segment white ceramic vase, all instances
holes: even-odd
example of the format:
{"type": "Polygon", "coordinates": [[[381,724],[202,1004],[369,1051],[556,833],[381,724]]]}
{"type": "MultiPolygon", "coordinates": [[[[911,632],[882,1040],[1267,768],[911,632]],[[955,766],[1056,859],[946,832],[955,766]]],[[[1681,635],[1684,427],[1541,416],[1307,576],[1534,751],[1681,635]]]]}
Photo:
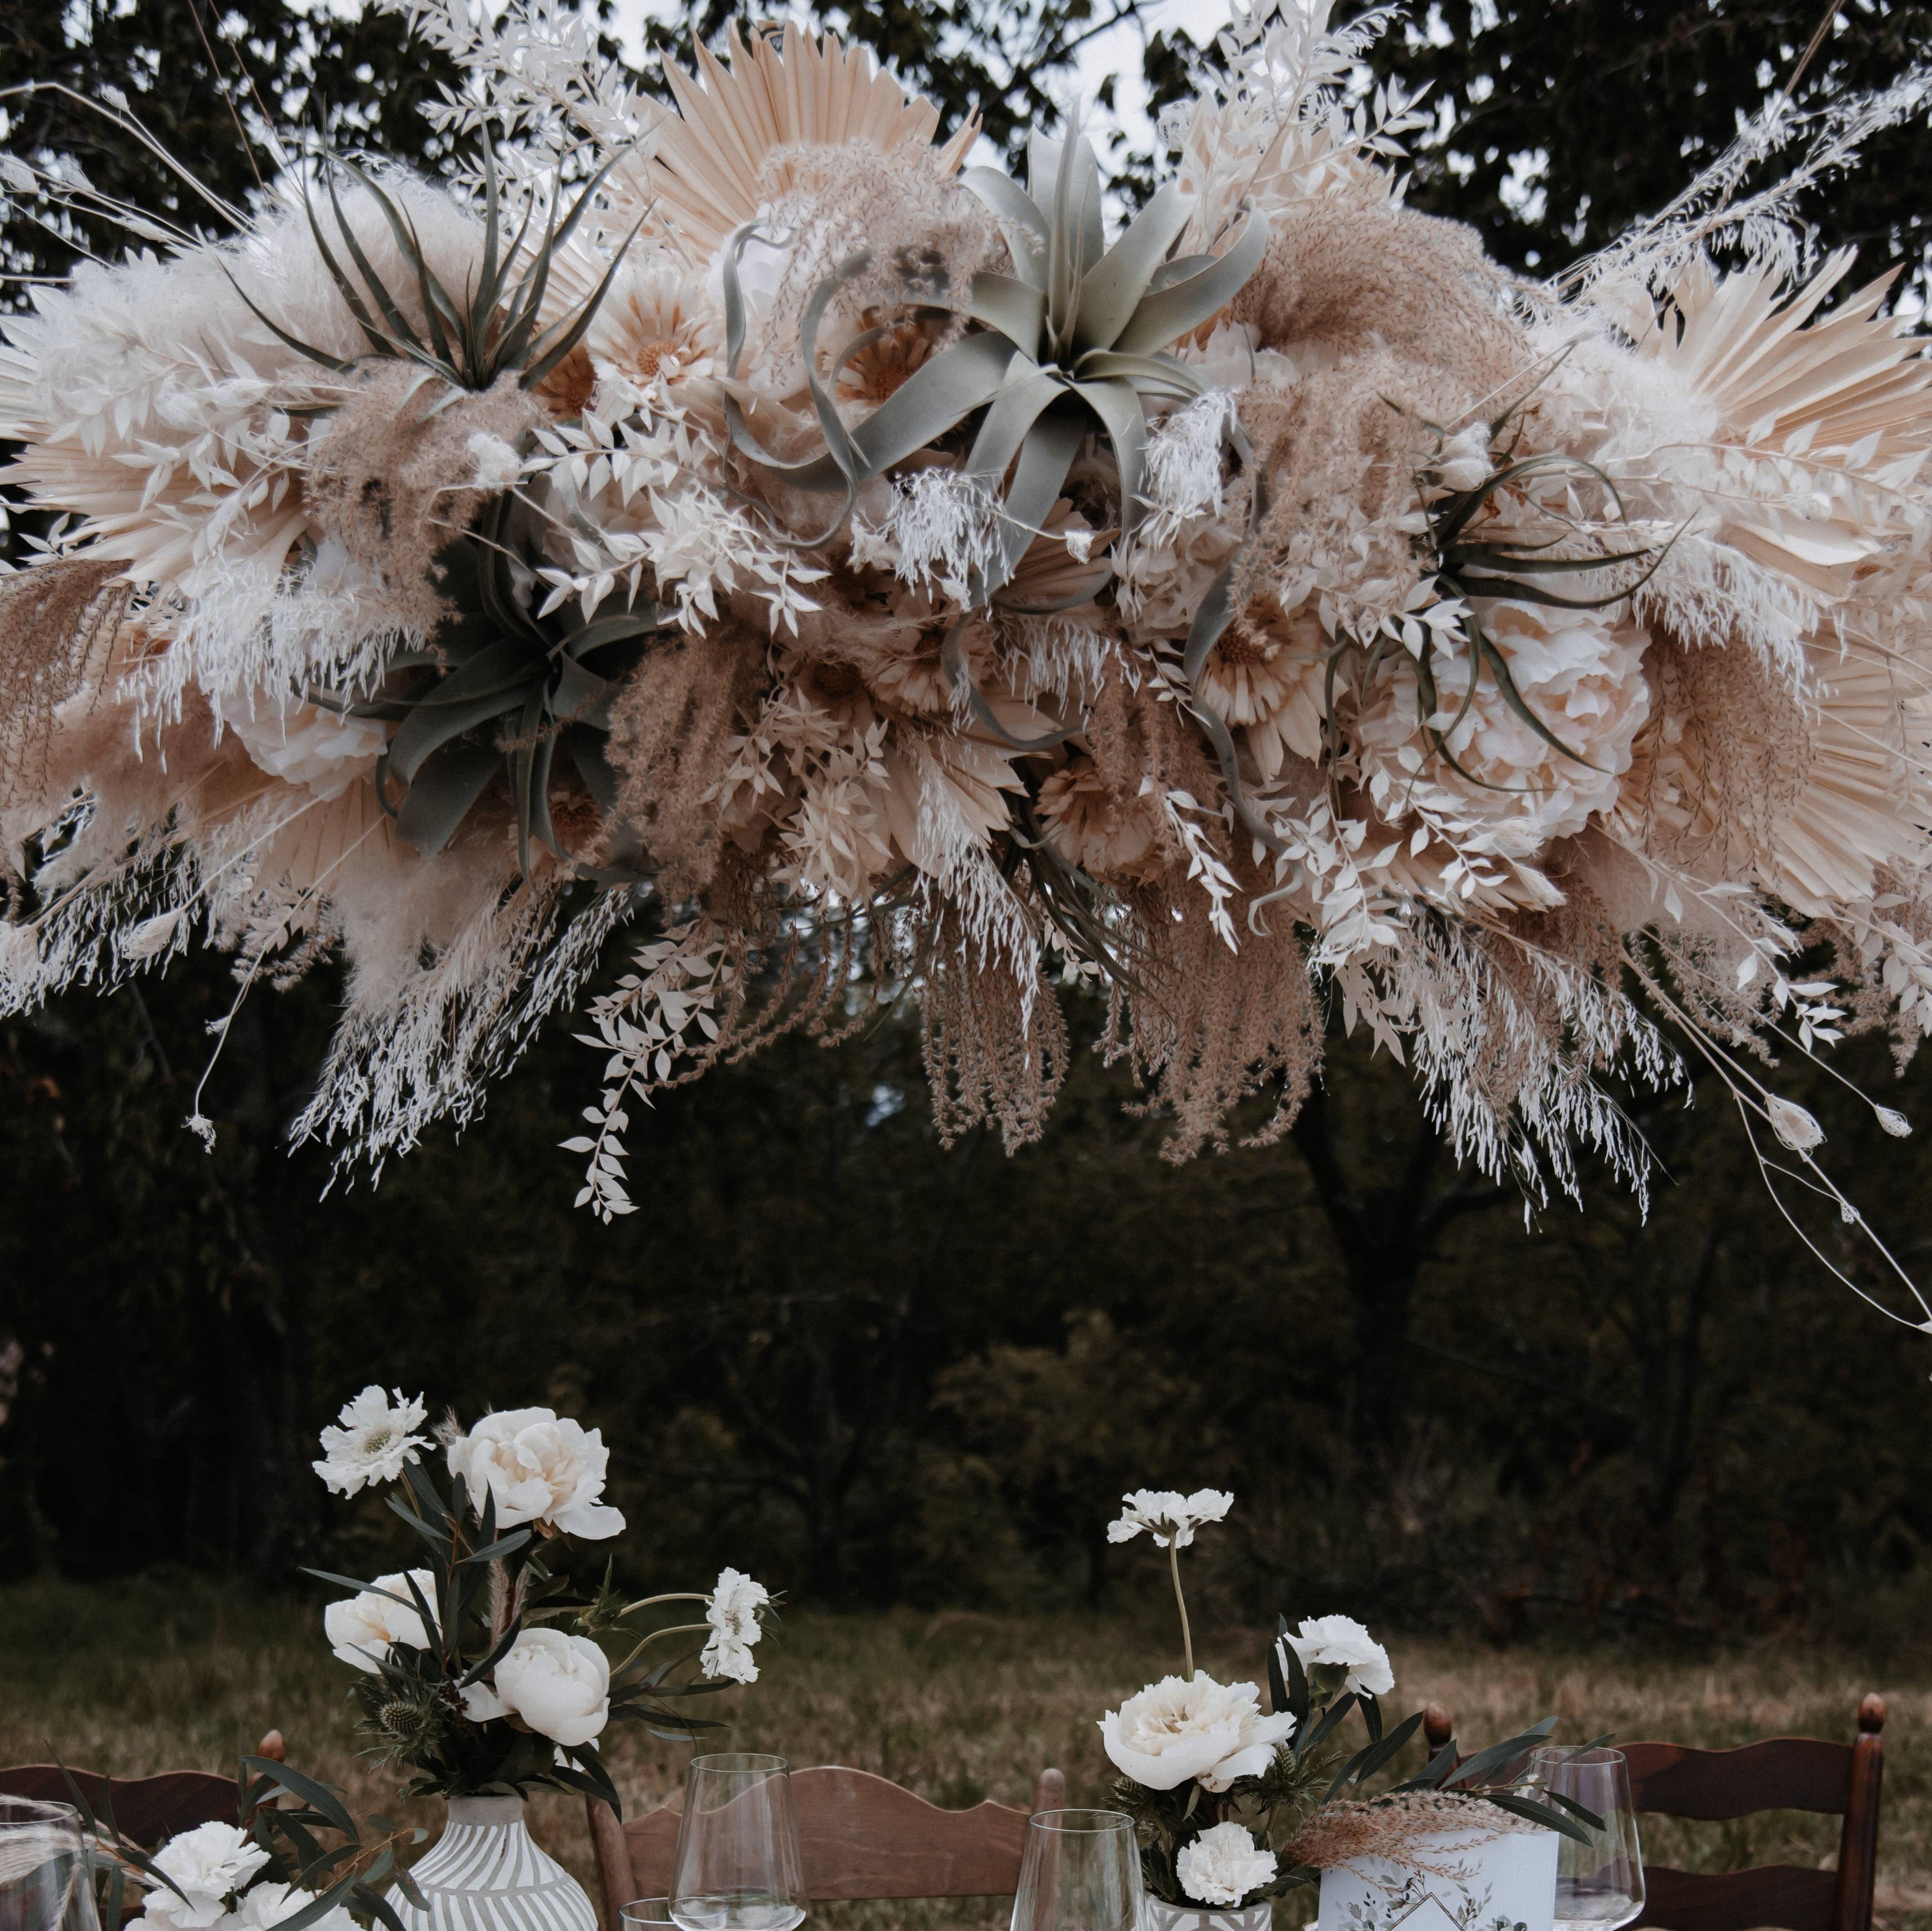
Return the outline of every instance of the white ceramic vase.
{"type": "Polygon", "coordinates": [[[1424,1873],[1375,1856],[1323,1872],[1320,1888],[1318,1931],[1386,1931],[1399,1921],[1407,1931],[1552,1931],[1559,1844],[1556,1831],[1532,1828],[1492,1832],[1473,1828],[1432,1833],[1416,1840],[1418,1853],[1434,1869],[1424,1873]]]}
{"type": "Polygon", "coordinates": [[[446,1828],[435,1845],[409,1870],[428,1908],[426,1913],[410,1904],[398,1887],[391,1886],[386,1899],[411,1931],[598,1931],[596,1915],[590,1898],[576,1880],[536,1844],[526,1830],[523,1800],[507,1796],[451,1798],[446,1828]]]}
{"type": "Polygon", "coordinates": [[[1269,1931],[1272,1918],[1271,1904],[1265,1900],[1241,1909],[1218,1909],[1207,1906],[1174,1905],[1148,1897],[1144,1902],[1141,1931],[1269,1931]]]}

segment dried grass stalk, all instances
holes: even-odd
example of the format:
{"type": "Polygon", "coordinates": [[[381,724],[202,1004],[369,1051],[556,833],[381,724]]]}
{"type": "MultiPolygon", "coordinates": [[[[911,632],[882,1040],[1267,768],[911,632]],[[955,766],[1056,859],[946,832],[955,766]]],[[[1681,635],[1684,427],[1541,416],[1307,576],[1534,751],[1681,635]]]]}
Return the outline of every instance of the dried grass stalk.
{"type": "Polygon", "coordinates": [[[26,801],[44,791],[48,779],[48,752],[57,710],[98,674],[133,593],[130,584],[114,581],[124,567],[118,562],[80,556],[53,560],[0,578],[0,807],[26,801]]]}
{"type": "Polygon", "coordinates": [[[1325,1804],[1308,1817],[1279,1855],[1286,1868],[1335,1869],[1369,1858],[1379,1858],[1432,1877],[1452,1878],[1468,1864],[1468,1852],[1426,1847],[1430,1839],[1445,1832],[1510,1834],[1542,1828],[1481,1801],[1432,1793],[1414,1793],[1371,1801],[1343,1801],[1325,1804]]]}

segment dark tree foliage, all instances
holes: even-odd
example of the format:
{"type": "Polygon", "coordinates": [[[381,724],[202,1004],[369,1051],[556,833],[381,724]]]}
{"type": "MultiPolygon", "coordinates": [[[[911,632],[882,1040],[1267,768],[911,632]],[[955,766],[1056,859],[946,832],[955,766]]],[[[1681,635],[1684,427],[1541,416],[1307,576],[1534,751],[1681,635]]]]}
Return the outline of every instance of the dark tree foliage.
{"type": "MultiPolygon", "coordinates": [[[[223,232],[216,211],[111,119],[92,112],[74,97],[124,99],[132,113],[209,190],[232,205],[247,207],[272,171],[264,137],[268,129],[303,125],[335,142],[398,155],[434,169],[442,156],[418,109],[451,72],[436,53],[407,40],[400,18],[370,5],[351,19],[325,6],[294,12],[274,0],[232,0],[219,8],[202,0],[27,0],[0,12],[0,98],[7,113],[6,145],[43,163],[61,159],[76,165],[104,196],[160,213],[180,225],[223,232]]],[[[4,238],[13,273],[60,274],[79,251],[117,258],[126,240],[106,220],[85,217],[55,233],[18,214],[4,238]]]]}
{"type": "MultiPolygon", "coordinates": [[[[1801,110],[1832,93],[1882,88],[1932,52],[1932,9],[1898,0],[1432,0],[1381,43],[1374,64],[1413,86],[1427,82],[1440,131],[1419,153],[1412,202],[1478,226],[1492,254],[1512,265],[1548,275],[1666,205],[1796,79],[1792,102],[1801,110]],[[1828,12],[1831,22],[1808,64],[1804,58],[1828,12]]],[[[1927,175],[1932,168],[1932,130],[1922,118],[1873,140],[1863,169],[1810,195],[1802,210],[1824,246],[1857,245],[1866,274],[1901,259],[1922,277],[1928,248],[1927,175]]]]}

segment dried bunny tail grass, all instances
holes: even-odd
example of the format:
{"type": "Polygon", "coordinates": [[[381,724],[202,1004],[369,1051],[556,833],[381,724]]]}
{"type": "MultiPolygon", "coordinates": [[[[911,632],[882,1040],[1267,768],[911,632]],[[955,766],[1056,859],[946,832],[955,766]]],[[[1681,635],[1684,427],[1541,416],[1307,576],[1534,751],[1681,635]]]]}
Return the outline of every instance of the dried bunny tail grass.
{"type": "Polygon", "coordinates": [[[1261,346],[1294,351],[1312,343],[1352,356],[1384,347],[1403,361],[1450,371],[1480,396],[1516,380],[1531,358],[1526,336],[1510,313],[1514,282],[1484,254],[1480,236],[1469,227],[1396,205],[1332,205],[1316,201],[1277,216],[1261,265],[1230,306],[1231,318],[1254,327],[1261,346]]]}
{"type": "Polygon", "coordinates": [[[924,1022],[924,1058],[939,1138],[950,1148],[974,1127],[997,1123],[1007,1153],[1041,1138],[1045,1121],[1066,1075],[1070,1046],[1063,1013],[1034,953],[1018,958],[1004,946],[982,941],[958,909],[946,904],[933,920],[917,994],[924,1022]]]}
{"type": "Polygon", "coordinates": [[[99,675],[132,596],[130,585],[114,580],[123,568],[118,562],[79,556],[52,560],[0,577],[0,808],[42,792],[49,780],[49,750],[57,709],[99,675]]]}
{"type": "MultiPolygon", "coordinates": [[[[1170,1163],[1183,1164],[1210,1144],[1224,1150],[1228,1144],[1227,1117],[1242,1101],[1269,1087],[1279,1087],[1274,1114],[1240,1144],[1250,1147],[1271,1144],[1289,1131],[1322,1061],[1324,1022],[1322,1006],[1293,922],[1279,915],[1267,931],[1244,933],[1238,952],[1214,929],[1184,862],[1175,860],[1159,883],[1126,894],[1132,925],[1130,950],[1135,963],[1132,982],[1113,988],[1102,1051],[1109,1063],[1124,1057],[1150,1097],[1136,1111],[1167,1109],[1173,1126],[1160,1150],[1170,1163]]],[[[1232,866],[1244,896],[1252,898],[1268,889],[1252,867],[1237,854],[1232,866]]]]}
{"type": "Polygon", "coordinates": [[[1468,1863],[1468,1849],[1428,1846],[1428,1840],[1450,1832],[1504,1834],[1537,1830],[1541,1827],[1478,1799],[1429,1793],[1414,1793],[1370,1801],[1345,1801],[1325,1804],[1306,1819],[1279,1855],[1284,1867],[1329,1870],[1376,1857],[1427,1876],[1448,1879],[1456,1876],[1468,1863]]]}
{"type": "Polygon", "coordinates": [[[719,855],[718,791],[764,657],[764,641],[743,625],[730,622],[700,638],[686,638],[652,649],[626,683],[612,712],[610,754],[621,779],[614,826],[634,830],[650,856],[667,870],[664,890],[674,900],[704,892],[717,871],[719,855]]]}
{"type": "Polygon", "coordinates": [[[386,583],[395,621],[427,635],[447,613],[444,599],[433,586],[436,553],[468,527],[485,500],[472,441],[483,436],[512,447],[546,420],[541,404],[520,388],[514,371],[505,371],[490,390],[452,398],[448,385],[409,360],[372,361],[346,378],[350,391],[333,417],[311,439],[304,497],[318,522],[352,556],[386,583]]]}

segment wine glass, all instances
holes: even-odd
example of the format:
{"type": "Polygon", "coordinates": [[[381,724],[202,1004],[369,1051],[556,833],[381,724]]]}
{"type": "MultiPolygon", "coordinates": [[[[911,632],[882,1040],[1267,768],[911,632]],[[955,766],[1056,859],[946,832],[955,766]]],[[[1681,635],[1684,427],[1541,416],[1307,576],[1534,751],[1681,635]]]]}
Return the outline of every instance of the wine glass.
{"type": "Polygon", "coordinates": [[[806,1916],[807,1899],[788,1762],[776,1756],[735,1753],[695,1756],[690,1763],[669,1896],[670,1917],[682,1931],[792,1931],[806,1916]]]}
{"type": "Polygon", "coordinates": [[[1142,1912],[1143,1896],[1140,1855],[1131,1819],[1121,1812],[1088,1810],[1058,1810],[1036,1813],[1029,1821],[1012,1915],[1011,1931],[1136,1931],[1142,1912]]]}
{"type": "Polygon", "coordinates": [[[1576,1750],[1546,1747],[1537,1750],[1532,1756],[1532,1779],[1538,1787],[1567,1798],[1602,1819],[1601,1828],[1591,1831],[1587,1845],[1567,1836],[1560,1838],[1554,1921],[1558,1931],[1614,1931],[1634,1921],[1645,1908],[1646,1890],[1636,1816],[1633,1807],[1627,1762],[1622,1753],[1605,1747],[1576,1750]]]}
{"type": "Polygon", "coordinates": [[[671,1900],[668,1896],[633,1900],[620,1906],[620,1919],[628,1931],[658,1931],[658,1928],[670,1926],[675,1923],[670,1909],[671,1900]]]}
{"type": "Polygon", "coordinates": [[[99,1931],[98,1919],[79,1813],[70,1806],[14,1798],[0,1798],[0,1931],[99,1931]]]}

